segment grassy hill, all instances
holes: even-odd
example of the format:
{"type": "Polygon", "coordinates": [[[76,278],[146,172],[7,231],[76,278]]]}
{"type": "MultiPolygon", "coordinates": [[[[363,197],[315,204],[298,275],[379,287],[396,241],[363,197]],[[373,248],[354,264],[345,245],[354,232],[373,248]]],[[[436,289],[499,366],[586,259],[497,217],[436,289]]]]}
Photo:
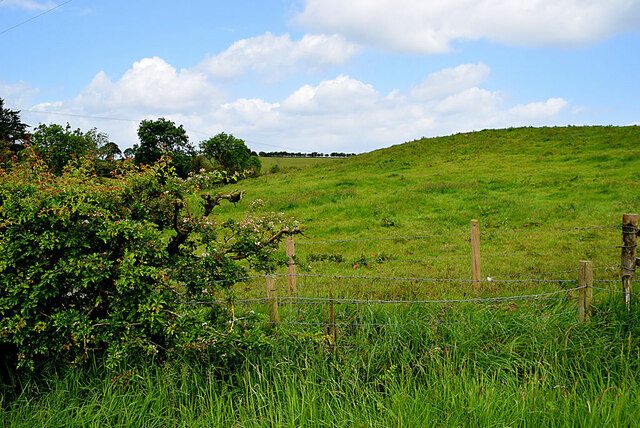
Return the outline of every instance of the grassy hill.
{"type": "Polygon", "coordinates": [[[466,225],[471,217],[478,217],[486,229],[517,228],[528,222],[559,226],[599,223],[615,224],[622,213],[640,207],[640,195],[637,191],[640,167],[640,127],[570,127],[566,128],[522,128],[484,131],[416,141],[341,160],[335,160],[298,171],[265,176],[230,186],[247,188],[249,198],[261,198],[269,201],[271,208],[308,221],[308,235],[323,239],[389,234],[385,217],[394,223],[393,232],[439,231],[466,225]]]}
{"type": "MultiPolygon", "coordinates": [[[[474,218],[480,220],[482,254],[491,256],[530,253],[551,253],[538,256],[483,257],[483,274],[493,276],[574,270],[581,259],[593,260],[600,269],[619,262],[619,249],[589,251],[594,248],[609,248],[620,244],[620,231],[615,229],[555,231],[549,229],[620,225],[622,213],[640,211],[640,127],[568,127],[564,128],[525,128],[494,130],[414,141],[350,158],[295,171],[272,174],[230,185],[226,190],[246,188],[248,199],[263,198],[270,210],[283,212],[299,219],[307,226],[306,238],[298,238],[297,254],[300,261],[330,255],[342,257],[346,263],[311,266],[311,273],[340,275],[349,274],[392,277],[469,278],[469,221],[474,218]],[[394,260],[445,259],[426,263],[377,263],[354,273],[353,265],[359,260],[381,258],[394,260]],[[374,240],[380,238],[452,234],[457,235],[423,240],[374,240]],[[367,241],[309,244],[329,240],[353,240],[374,239],[367,241]],[[459,262],[455,257],[468,258],[459,262]]],[[[220,218],[239,215],[244,206],[226,205],[217,212],[220,218]]],[[[384,297],[392,297],[395,292],[385,288],[384,297]]]]}

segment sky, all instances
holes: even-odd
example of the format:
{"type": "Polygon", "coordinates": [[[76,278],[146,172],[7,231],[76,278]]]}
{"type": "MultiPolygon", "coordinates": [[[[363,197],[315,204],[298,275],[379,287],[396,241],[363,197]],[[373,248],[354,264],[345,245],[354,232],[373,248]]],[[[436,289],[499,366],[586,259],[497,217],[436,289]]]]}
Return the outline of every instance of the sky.
{"type": "Polygon", "coordinates": [[[0,0],[0,96],[32,129],[40,123],[70,124],[74,128],[103,131],[124,150],[136,143],[140,120],[164,117],[184,126],[194,145],[223,131],[242,139],[254,151],[335,152],[362,153],[421,138],[487,129],[527,126],[616,125],[640,124],[640,0],[187,0],[183,1],[143,0],[0,0]]]}

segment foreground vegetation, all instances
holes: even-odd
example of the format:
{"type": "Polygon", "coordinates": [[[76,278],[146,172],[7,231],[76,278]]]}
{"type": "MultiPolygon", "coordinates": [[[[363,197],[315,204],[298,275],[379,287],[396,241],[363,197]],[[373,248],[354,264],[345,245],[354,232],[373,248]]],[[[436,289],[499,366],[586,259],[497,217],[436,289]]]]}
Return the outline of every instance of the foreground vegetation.
{"type": "Polygon", "coordinates": [[[635,303],[632,312],[605,303],[598,306],[597,315],[591,324],[575,325],[572,318],[555,317],[546,319],[515,317],[492,318],[479,314],[474,324],[426,326],[417,321],[405,326],[408,312],[372,312],[371,319],[399,324],[385,328],[366,327],[354,330],[347,347],[331,351],[323,339],[278,330],[272,338],[270,346],[244,354],[242,363],[232,372],[208,364],[178,363],[131,368],[111,372],[99,369],[87,372],[76,371],[60,377],[52,375],[47,383],[28,383],[17,398],[6,397],[0,425],[17,426],[345,426],[633,426],[640,418],[640,411],[635,404],[640,389],[638,382],[639,309],[635,303]]]}
{"type": "MultiPolygon", "coordinates": [[[[578,260],[593,260],[596,280],[615,281],[618,277],[621,213],[639,211],[640,127],[572,127],[489,131],[413,142],[363,155],[294,170],[285,169],[218,189],[227,195],[240,188],[247,191],[245,199],[263,198],[267,212],[287,212],[306,223],[305,237],[296,236],[299,297],[411,300],[463,299],[562,291],[558,300],[441,304],[336,304],[337,345],[325,334],[326,307],[319,305],[281,305],[281,324],[267,328],[268,310],[262,305],[232,306],[236,317],[252,316],[265,327],[255,344],[220,355],[213,346],[207,353],[145,366],[129,361],[108,370],[96,359],[93,369],[15,379],[17,387],[4,390],[0,425],[267,426],[569,426],[638,425],[640,414],[634,403],[639,390],[640,328],[637,299],[627,311],[617,293],[595,290],[592,323],[576,324],[574,293],[564,292],[576,285],[578,260]],[[470,279],[469,219],[480,220],[483,277],[488,277],[476,292],[464,281],[438,282],[427,279],[470,279]],[[501,283],[498,279],[529,279],[521,282],[501,283]]],[[[264,297],[264,277],[239,282],[234,288],[234,298],[264,297]]],[[[217,219],[241,218],[247,202],[217,207],[217,219]]],[[[280,296],[287,295],[286,279],[278,278],[280,296]]],[[[602,288],[618,289],[618,283],[601,283],[602,288]]]]}

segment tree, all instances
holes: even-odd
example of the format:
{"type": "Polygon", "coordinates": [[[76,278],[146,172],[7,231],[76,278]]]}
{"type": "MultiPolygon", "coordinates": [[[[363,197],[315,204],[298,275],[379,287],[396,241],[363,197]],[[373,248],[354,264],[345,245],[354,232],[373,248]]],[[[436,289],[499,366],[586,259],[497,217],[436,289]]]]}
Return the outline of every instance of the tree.
{"type": "Polygon", "coordinates": [[[98,148],[98,155],[102,160],[115,159],[122,156],[122,153],[117,144],[113,142],[109,142],[98,148]]]}
{"type": "Polygon", "coordinates": [[[206,141],[200,143],[201,151],[207,156],[218,163],[222,169],[230,173],[253,169],[255,174],[259,173],[261,166],[259,158],[254,156],[243,140],[237,138],[232,135],[224,133],[220,133],[206,141]]]}
{"type": "Polygon", "coordinates": [[[0,97],[0,141],[5,141],[13,144],[18,140],[26,138],[27,134],[27,125],[20,120],[19,111],[14,111],[4,107],[4,100],[0,97]]]}
{"type": "Polygon", "coordinates": [[[123,154],[116,143],[109,141],[109,137],[107,133],[103,132],[99,132],[95,127],[83,134],[89,143],[89,146],[94,147],[96,156],[101,160],[115,159],[117,157],[123,154]]]}
{"type": "Polygon", "coordinates": [[[167,156],[144,169],[130,167],[131,161],[125,161],[117,180],[100,180],[93,171],[93,159],[87,157],[74,161],[58,176],[49,173],[47,164],[28,148],[24,161],[0,171],[0,342],[14,346],[9,356],[15,365],[34,368],[37,362],[78,365],[93,356],[106,358],[107,363],[146,361],[194,354],[227,362],[244,346],[257,346],[259,338],[254,315],[238,313],[216,303],[224,291],[247,275],[247,268],[269,273],[277,266],[277,245],[287,235],[301,232],[295,220],[262,209],[258,200],[250,205],[246,219],[221,221],[211,215],[222,202],[238,202],[244,192],[202,194],[203,211],[188,206],[191,195],[208,180],[219,180],[224,177],[218,172],[188,180],[177,179],[167,156]],[[179,303],[186,301],[206,302],[201,308],[179,303]]]}
{"type": "Polygon", "coordinates": [[[94,129],[85,134],[79,129],[72,130],[68,122],[65,128],[57,124],[46,125],[41,123],[37,128],[31,137],[31,142],[34,148],[37,149],[55,174],[60,174],[67,165],[71,159],[79,158],[91,152],[96,152],[96,145],[99,140],[98,137],[107,134],[100,134],[94,129]]]}
{"type": "Polygon", "coordinates": [[[177,126],[171,121],[164,118],[160,118],[156,120],[143,120],[138,129],[138,136],[140,141],[140,145],[134,145],[133,150],[135,154],[135,160],[136,164],[152,164],[159,160],[164,152],[170,153],[172,158],[172,163],[178,175],[183,178],[187,176],[190,170],[191,160],[196,154],[195,149],[189,142],[187,134],[182,125],[177,126]]]}

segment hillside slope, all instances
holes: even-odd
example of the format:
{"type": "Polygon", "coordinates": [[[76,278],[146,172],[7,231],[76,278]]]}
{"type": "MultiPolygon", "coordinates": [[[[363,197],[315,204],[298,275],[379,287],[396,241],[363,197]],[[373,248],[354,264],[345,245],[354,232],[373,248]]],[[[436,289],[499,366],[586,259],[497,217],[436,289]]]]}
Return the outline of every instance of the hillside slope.
{"type": "MultiPolygon", "coordinates": [[[[421,232],[437,232],[468,224],[469,219],[478,218],[486,229],[512,229],[530,223],[558,226],[569,226],[604,223],[616,224],[622,212],[638,210],[640,206],[640,127],[570,127],[566,128],[527,128],[494,130],[414,141],[324,165],[290,173],[269,175],[229,186],[246,188],[249,199],[261,198],[269,202],[269,207],[304,220],[308,227],[308,235],[317,238],[384,236],[392,232],[400,235],[421,232]]],[[[226,208],[221,213],[231,213],[234,209],[226,208]]]]}
{"type": "MultiPolygon", "coordinates": [[[[295,172],[273,174],[231,185],[227,189],[242,188],[247,190],[246,199],[265,199],[268,209],[296,217],[306,225],[306,238],[297,238],[296,253],[301,266],[308,273],[327,275],[361,275],[383,277],[470,278],[469,221],[478,218],[482,237],[482,275],[487,276],[538,276],[542,273],[576,271],[579,260],[593,260],[599,279],[615,280],[619,272],[611,266],[619,265],[621,235],[618,227],[623,213],[640,211],[640,127],[569,127],[565,128],[528,128],[493,130],[415,141],[295,172]],[[417,239],[390,239],[396,237],[421,237],[417,239]],[[581,229],[592,226],[605,227],[600,229],[581,229]]],[[[219,218],[239,216],[246,205],[245,201],[236,207],[224,205],[218,213],[219,218]]],[[[383,287],[377,289],[387,297],[408,293],[405,286],[396,290],[383,287]]],[[[489,294],[496,292],[484,283],[489,294]]]]}

